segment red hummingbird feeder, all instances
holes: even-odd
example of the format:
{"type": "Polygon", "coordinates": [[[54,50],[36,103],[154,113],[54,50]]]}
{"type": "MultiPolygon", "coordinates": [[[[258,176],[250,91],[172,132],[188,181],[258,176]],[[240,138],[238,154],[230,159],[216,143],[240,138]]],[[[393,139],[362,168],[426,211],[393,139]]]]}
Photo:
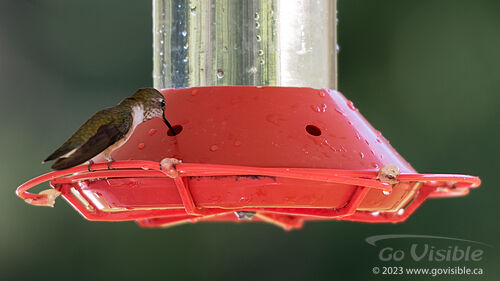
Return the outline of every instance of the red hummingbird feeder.
{"type": "MultiPolygon", "coordinates": [[[[428,198],[468,195],[469,189],[481,185],[478,177],[463,175],[419,174],[395,151],[379,131],[375,130],[352,103],[336,90],[299,87],[302,81],[314,87],[324,85],[335,88],[336,82],[329,71],[321,69],[305,78],[297,76],[286,65],[298,65],[297,56],[291,56],[284,62],[287,50],[279,43],[280,61],[274,61],[271,55],[264,56],[268,63],[257,70],[252,69],[255,60],[248,60],[248,52],[233,50],[235,57],[241,56],[250,67],[249,77],[233,76],[234,61],[205,63],[203,70],[214,69],[213,76],[204,75],[200,68],[193,67],[202,60],[196,51],[187,52],[188,62],[183,59],[175,60],[174,52],[170,52],[171,69],[157,63],[166,55],[155,58],[156,87],[172,86],[178,88],[162,90],[166,101],[165,112],[175,131],[169,131],[160,119],[146,122],[138,126],[129,140],[112,155],[116,160],[108,170],[107,163],[94,164],[91,171],[84,165],[61,171],[51,172],[28,181],[17,189],[17,195],[32,205],[51,205],[59,193],[86,219],[96,221],[136,221],[141,227],[165,227],[182,223],[203,221],[266,222],[277,225],[287,230],[301,227],[305,221],[324,220],[346,220],[364,222],[403,222],[428,198]],[[279,87],[227,86],[238,84],[249,84],[246,79],[260,80],[260,85],[272,85],[274,79],[292,81],[293,88],[278,82],[279,87]],[[28,189],[48,180],[53,190],[36,194],[29,193],[28,189]],[[280,65],[280,73],[269,74],[270,65],[280,65]],[[196,81],[193,77],[208,78],[205,82],[196,81]],[[210,84],[205,87],[192,87],[197,84],[210,84]]],[[[155,38],[155,55],[159,55],[157,48],[167,52],[172,36],[159,31],[155,38]]],[[[247,20],[252,23],[264,20],[263,7],[255,6],[245,13],[253,16],[247,20]]],[[[260,59],[260,42],[269,39],[266,46],[273,46],[273,36],[261,37],[255,48],[251,48],[255,58],[260,59]]],[[[184,28],[178,36],[181,46],[198,41],[184,34],[184,28]]],[[[310,59],[302,67],[314,66],[315,56],[326,56],[313,48],[310,59]]],[[[330,1],[322,1],[327,7],[316,7],[327,11],[327,22],[332,22],[332,9],[330,1]]],[[[197,21],[190,21],[186,33],[197,25],[197,21]]],[[[296,13],[295,18],[281,17],[281,22],[296,20],[296,13]]],[[[336,27],[333,23],[326,32],[333,33],[336,27]]],[[[165,22],[176,21],[175,15],[169,14],[172,18],[165,22]]],[[[217,39],[214,52],[219,54],[217,39]]],[[[310,26],[319,26],[311,19],[310,26]]],[[[156,11],[165,8],[157,4],[156,11]]],[[[336,63],[329,66],[335,72],[336,63]]],[[[203,7],[198,7],[198,12],[203,13],[203,7]]],[[[170,25],[161,28],[173,30],[170,25]]]]}

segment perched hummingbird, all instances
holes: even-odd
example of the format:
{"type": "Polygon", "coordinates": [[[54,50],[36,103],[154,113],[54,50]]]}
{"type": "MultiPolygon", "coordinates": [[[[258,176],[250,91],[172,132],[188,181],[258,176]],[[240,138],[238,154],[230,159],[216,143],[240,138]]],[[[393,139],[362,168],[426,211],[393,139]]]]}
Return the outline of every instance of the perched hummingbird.
{"type": "Polygon", "coordinates": [[[65,169],[90,161],[89,167],[94,162],[90,159],[102,154],[108,161],[108,167],[114,160],[111,156],[112,152],[124,144],[132,134],[135,128],[141,123],[156,117],[161,117],[170,130],[175,136],[175,131],[167,120],[164,115],[165,103],[164,97],[160,92],[153,88],[141,88],[130,97],[126,98],[117,105],[97,112],[88,120],[60,147],[56,151],[46,158],[43,162],[55,160],[57,161],[50,167],[54,170],[60,170],[65,169]]]}

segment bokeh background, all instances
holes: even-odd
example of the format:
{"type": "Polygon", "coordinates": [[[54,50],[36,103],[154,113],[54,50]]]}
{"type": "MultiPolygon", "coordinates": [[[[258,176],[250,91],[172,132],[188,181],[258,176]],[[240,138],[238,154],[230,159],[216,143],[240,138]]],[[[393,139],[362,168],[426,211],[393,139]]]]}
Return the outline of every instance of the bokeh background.
{"type": "MultiPolygon", "coordinates": [[[[289,232],[266,224],[189,224],[167,229],[148,230],[139,228],[133,222],[105,223],[85,221],[60,198],[54,209],[31,207],[15,196],[14,189],[26,180],[48,171],[49,167],[39,163],[95,111],[115,104],[138,88],[152,85],[152,36],[151,1],[126,1],[0,0],[0,180],[0,280],[328,280],[405,279],[428,280],[437,278],[421,276],[373,276],[371,267],[384,264],[377,259],[377,250],[363,241],[367,236],[381,234],[421,234],[454,237],[484,242],[495,247],[485,249],[485,258],[480,263],[467,263],[471,267],[483,267],[486,273],[482,276],[457,275],[443,278],[457,280],[475,279],[499,280],[500,248],[499,208],[500,188],[499,172],[500,103],[500,2],[496,0],[465,1],[459,0],[385,1],[339,0],[339,70],[339,89],[353,101],[364,115],[418,171],[425,173],[463,173],[481,176],[484,185],[462,198],[429,200],[404,224],[366,224],[346,222],[319,222],[306,224],[302,230],[289,232]]],[[[399,265],[419,267],[426,264],[407,262],[399,265]]],[[[435,263],[431,266],[449,266],[435,263]]]]}

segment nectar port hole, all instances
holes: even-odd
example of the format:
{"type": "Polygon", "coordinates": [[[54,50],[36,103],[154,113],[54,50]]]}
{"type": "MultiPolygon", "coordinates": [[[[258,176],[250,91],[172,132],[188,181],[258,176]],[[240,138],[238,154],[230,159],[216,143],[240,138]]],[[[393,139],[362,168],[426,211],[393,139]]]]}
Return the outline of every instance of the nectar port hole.
{"type": "Polygon", "coordinates": [[[175,125],[171,128],[173,128],[173,133],[170,129],[167,131],[167,135],[170,136],[176,136],[180,134],[182,132],[183,128],[181,125],[175,125]]]}
{"type": "Polygon", "coordinates": [[[305,129],[306,129],[307,132],[311,135],[316,136],[320,136],[322,132],[321,131],[317,126],[313,125],[307,125],[305,129]]]}

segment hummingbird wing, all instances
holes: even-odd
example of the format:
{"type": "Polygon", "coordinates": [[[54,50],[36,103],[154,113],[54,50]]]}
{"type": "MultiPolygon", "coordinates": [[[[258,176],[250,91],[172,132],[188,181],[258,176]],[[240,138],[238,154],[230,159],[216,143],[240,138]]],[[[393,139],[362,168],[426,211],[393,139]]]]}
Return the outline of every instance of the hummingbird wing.
{"type": "Polygon", "coordinates": [[[57,160],[51,168],[55,170],[60,170],[69,168],[85,162],[91,159],[120,139],[124,137],[130,128],[132,121],[132,117],[130,113],[120,112],[113,108],[100,111],[93,116],[83,125],[58,149],[44,161],[57,160]]]}

